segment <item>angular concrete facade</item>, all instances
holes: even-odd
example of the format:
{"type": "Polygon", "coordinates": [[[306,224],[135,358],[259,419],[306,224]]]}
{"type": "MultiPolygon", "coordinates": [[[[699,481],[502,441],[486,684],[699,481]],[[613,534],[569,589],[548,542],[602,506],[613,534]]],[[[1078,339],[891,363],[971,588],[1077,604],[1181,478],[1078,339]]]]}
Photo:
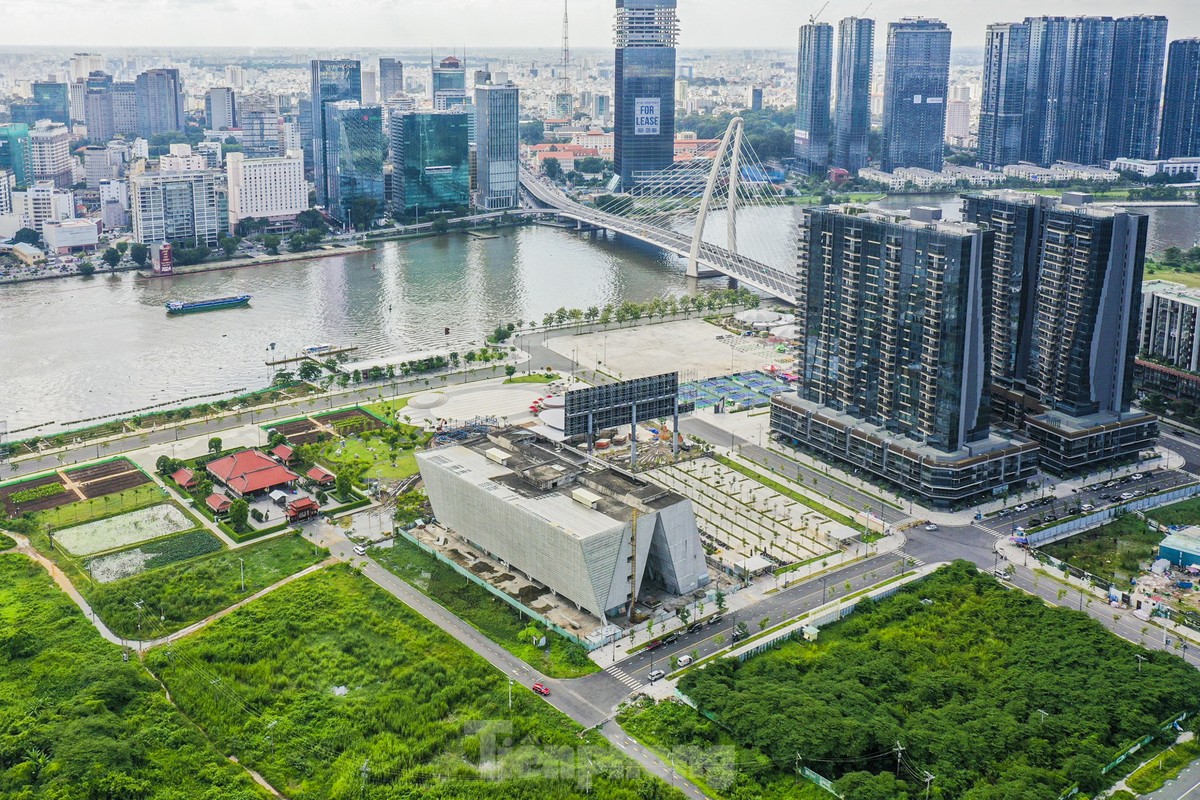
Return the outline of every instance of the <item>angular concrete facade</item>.
{"type": "Polygon", "coordinates": [[[709,579],[691,501],[655,485],[601,467],[577,453],[563,452],[523,431],[504,431],[466,443],[418,454],[417,461],[433,510],[439,521],[494,557],[603,620],[608,614],[628,610],[632,575],[636,572],[636,591],[640,593],[648,577],[674,595],[692,592],[707,584],[709,579]],[[636,510],[637,554],[632,560],[636,510]]]}

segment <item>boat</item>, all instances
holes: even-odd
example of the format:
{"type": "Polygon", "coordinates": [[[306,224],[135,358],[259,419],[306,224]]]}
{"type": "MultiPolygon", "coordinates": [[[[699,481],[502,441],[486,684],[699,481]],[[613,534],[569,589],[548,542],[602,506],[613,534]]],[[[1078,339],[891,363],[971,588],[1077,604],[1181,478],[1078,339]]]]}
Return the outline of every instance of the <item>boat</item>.
{"type": "Polygon", "coordinates": [[[165,304],[168,314],[183,314],[222,309],[247,305],[251,298],[250,294],[230,297],[220,298],[194,302],[169,302],[165,304]]]}
{"type": "Polygon", "coordinates": [[[304,353],[311,355],[317,355],[336,349],[333,344],[327,343],[323,344],[312,345],[304,348],[304,353]]]}

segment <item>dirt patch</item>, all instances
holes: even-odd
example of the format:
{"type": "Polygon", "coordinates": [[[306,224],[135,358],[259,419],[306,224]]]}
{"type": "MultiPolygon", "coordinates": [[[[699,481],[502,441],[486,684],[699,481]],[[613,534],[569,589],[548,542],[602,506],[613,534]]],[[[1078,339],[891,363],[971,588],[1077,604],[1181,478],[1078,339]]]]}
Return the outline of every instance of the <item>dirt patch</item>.
{"type": "Polygon", "coordinates": [[[43,511],[78,501],[80,499],[77,493],[69,490],[17,504],[11,500],[12,495],[28,490],[52,484],[57,484],[65,487],[65,482],[57,473],[39,478],[14,484],[0,488],[0,499],[3,503],[5,511],[10,517],[16,517],[25,513],[43,511]]]}
{"type": "Polygon", "coordinates": [[[308,419],[302,419],[276,425],[274,429],[285,437],[290,444],[295,445],[308,444],[318,441],[327,436],[326,432],[316,423],[308,419]]]}
{"type": "Polygon", "coordinates": [[[127,472],[82,484],[80,488],[85,498],[89,499],[118,493],[137,486],[150,482],[150,478],[139,470],[133,469],[127,472]]]}
{"type": "Polygon", "coordinates": [[[509,573],[505,573],[498,576],[495,580],[495,584],[502,584],[514,580],[515,576],[509,573]]]}
{"type": "Polygon", "coordinates": [[[134,468],[132,464],[125,459],[65,471],[68,476],[73,481],[81,484],[124,473],[134,468]]]}
{"type": "Polygon", "coordinates": [[[315,417],[321,424],[326,426],[343,436],[355,433],[361,433],[384,429],[386,424],[371,414],[360,409],[349,409],[315,417]]]}
{"type": "Polygon", "coordinates": [[[477,575],[487,575],[495,571],[492,566],[486,563],[487,562],[478,561],[470,567],[470,570],[477,575]]]}
{"type": "Polygon", "coordinates": [[[547,589],[531,585],[527,585],[519,590],[516,596],[525,604],[530,604],[545,594],[547,589]]]}

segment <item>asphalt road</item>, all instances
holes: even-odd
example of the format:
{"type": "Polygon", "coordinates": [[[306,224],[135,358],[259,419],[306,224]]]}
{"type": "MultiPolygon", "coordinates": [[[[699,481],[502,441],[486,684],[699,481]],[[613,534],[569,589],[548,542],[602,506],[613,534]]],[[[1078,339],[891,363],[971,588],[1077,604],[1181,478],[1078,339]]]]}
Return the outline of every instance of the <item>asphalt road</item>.
{"type": "MultiPolygon", "coordinates": [[[[1011,535],[1019,527],[1029,527],[1046,522],[1050,513],[1060,518],[1068,516],[1067,508],[1073,505],[1093,504],[1096,509],[1121,503],[1116,497],[1123,493],[1143,492],[1149,494],[1196,481],[1196,476],[1177,470],[1158,470],[1142,473],[1145,477],[1140,480],[1134,480],[1130,477],[1111,479],[1105,482],[1098,478],[1096,483],[1074,493],[1068,498],[1059,498],[1050,503],[1033,498],[1013,501],[1012,508],[1017,508],[1022,504],[1029,506],[1023,511],[1016,511],[1006,516],[992,516],[980,521],[979,525],[999,535],[1011,535]],[[1109,495],[1111,499],[1105,500],[1101,495],[1109,495]]],[[[1174,441],[1170,446],[1175,449],[1174,441]]]]}
{"type": "Polygon", "coordinates": [[[1170,781],[1162,788],[1156,791],[1142,796],[1146,800],[1200,800],[1200,762],[1194,762],[1182,770],[1176,779],[1170,781]]]}

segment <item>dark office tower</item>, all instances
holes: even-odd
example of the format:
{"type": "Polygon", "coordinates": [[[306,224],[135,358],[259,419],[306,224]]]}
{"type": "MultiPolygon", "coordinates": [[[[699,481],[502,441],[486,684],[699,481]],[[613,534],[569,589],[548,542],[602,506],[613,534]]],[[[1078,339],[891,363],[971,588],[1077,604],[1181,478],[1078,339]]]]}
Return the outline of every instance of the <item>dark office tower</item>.
{"type": "Polygon", "coordinates": [[[393,214],[399,218],[415,218],[418,222],[422,213],[445,211],[470,205],[470,163],[468,139],[468,114],[458,108],[443,112],[415,111],[392,114],[389,130],[393,170],[393,214]]]}
{"type": "Polygon", "coordinates": [[[34,100],[40,108],[41,118],[64,124],[70,126],[70,97],[68,84],[53,82],[33,82],[32,87],[34,100]]]}
{"type": "Polygon", "coordinates": [[[801,211],[798,244],[796,323],[800,332],[796,368],[798,393],[779,394],[772,399],[771,428],[783,441],[800,444],[904,486],[943,507],[1028,477],[1035,470],[1032,444],[1016,444],[990,435],[986,312],[994,233],[980,226],[939,221],[939,209],[914,209],[912,219],[854,206],[829,206],[801,211]]]}
{"type": "Polygon", "coordinates": [[[1115,23],[1110,99],[1104,159],[1128,157],[1152,160],[1157,152],[1159,116],[1167,33],[1167,17],[1147,15],[1118,18],[1115,23]]]}
{"type": "MultiPolygon", "coordinates": [[[[993,382],[1006,389],[1023,389],[1027,377],[1032,350],[1033,324],[1037,302],[1036,286],[1043,214],[1056,200],[1031,193],[1005,191],[971,193],[963,195],[963,221],[991,229],[995,233],[989,294],[991,303],[985,311],[990,319],[988,341],[989,367],[993,382]]],[[[1024,412],[1019,403],[994,402],[994,406],[1002,418],[1019,423],[1024,412]]]]}
{"type": "Polygon", "coordinates": [[[87,79],[84,110],[84,119],[89,139],[93,142],[107,142],[114,137],[113,84],[112,75],[94,70],[87,79]]]}
{"type": "Polygon", "coordinates": [[[36,102],[30,101],[18,101],[9,105],[9,113],[11,121],[15,123],[25,124],[31,127],[40,119],[42,119],[40,106],[36,102]]]}
{"type": "Polygon", "coordinates": [[[980,111],[978,161],[988,167],[998,167],[1019,162],[1022,158],[1022,143],[1029,51],[1029,25],[1022,23],[999,23],[988,25],[983,72],[983,88],[980,111]]]}
{"type": "Polygon", "coordinates": [[[173,68],[149,70],[138,75],[135,82],[138,126],[139,135],[147,139],[156,135],[183,130],[185,121],[183,87],[178,70],[173,68]]]}
{"type": "Polygon", "coordinates": [[[342,59],[338,60],[311,60],[310,113],[312,136],[312,149],[311,153],[317,196],[317,202],[324,205],[327,201],[326,172],[326,140],[328,135],[323,107],[325,103],[349,100],[361,102],[362,87],[360,61],[342,59]]]}
{"type": "Polygon", "coordinates": [[[1170,46],[1164,97],[1159,158],[1192,157],[1200,156],[1200,38],[1173,41],[1170,46]]]}
{"type": "Polygon", "coordinates": [[[1063,17],[1026,18],[1025,23],[1029,28],[1029,56],[1026,80],[1026,95],[1023,140],[1023,160],[1047,166],[1059,158],[1059,140],[1064,111],[1062,100],[1067,52],[1067,39],[1068,21],[1063,17]]]}
{"type": "Polygon", "coordinates": [[[889,24],[885,75],[882,167],[889,172],[898,167],[917,167],[937,171],[942,169],[951,36],[947,26],[938,19],[907,18],[889,24]]]}
{"type": "Polygon", "coordinates": [[[327,200],[327,211],[345,226],[362,229],[386,213],[384,186],[384,156],[387,144],[384,134],[382,108],[378,106],[365,106],[357,101],[336,101],[323,104],[324,127],[327,134],[325,144],[327,200]]]}
{"type": "Polygon", "coordinates": [[[391,58],[380,58],[378,75],[379,87],[379,96],[382,103],[387,103],[395,97],[405,93],[404,84],[404,64],[398,60],[391,58]]]}
{"type": "Polygon", "coordinates": [[[629,191],[643,178],[670,167],[674,159],[675,85],[676,46],[678,31],[675,0],[617,0],[614,101],[614,153],[616,170],[624,190],[629,191]]]}
{"type": "Polygon", "coordinates": [[[870,91],[873,63],[873,46],[874,20],[849,17],[838,22],[838,61],[836,102],[833,121],[833,148],[831,156],[831,166],[843,168],[854,174],[867,164],[870,126],[870,91]]]}
{"type": "Polygon", "coordinates": [[[832,82],[832,55],[833,27],[826,23],[811,23],[800,27],[798,44],[796,117],[794,136],[794,153],[798,160],[800,169],[807,174],[824,176],[829,168],[830,122],[830,106],[832,82]]]}
{"type": "Polygon", "coordinates": [[[1058,159],[1081,164],[1099,164],[1104,155],[1112,84],[1112,63],[1116,26],[1112,17],[1079,17],[1068,19],[1064,81],[1062,99],[1062,124],[1059,132],[1058,159]]]}

